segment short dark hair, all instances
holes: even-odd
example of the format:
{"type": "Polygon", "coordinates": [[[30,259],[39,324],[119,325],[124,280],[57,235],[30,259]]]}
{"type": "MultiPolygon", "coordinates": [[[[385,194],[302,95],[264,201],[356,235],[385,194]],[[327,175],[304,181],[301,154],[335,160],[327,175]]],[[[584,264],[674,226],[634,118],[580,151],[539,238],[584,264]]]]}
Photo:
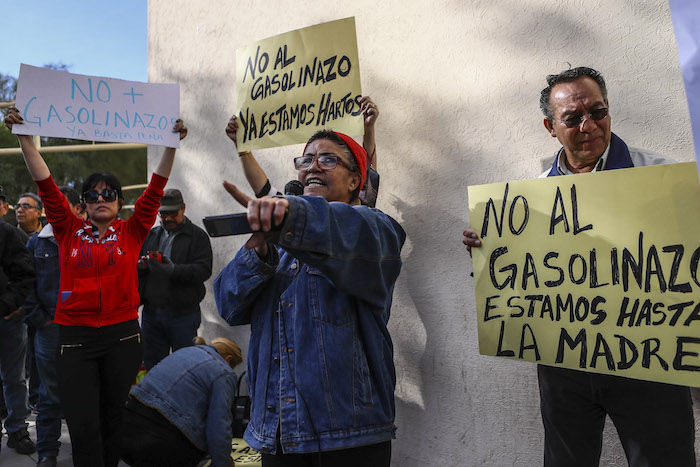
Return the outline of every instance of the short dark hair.
{"type": "Polygon", "coordinates": [[[81,204],[80,196],[76,190],[70,187],[66,186],[62,186],[58,189],[65,195],[71,205],[73,206],[81,204]]]}
{"type": "Polygon", "coordinates": [[[41,199],[37,194],[29,192],[25,193],[23,193],[18,199],[18,200],[25,197],[29,197],[36,201],[36,207],[39,211],[43,209],[43,203],[41,199]]]}
{"type": "MultiPolygon", "coordinates": [[[[361,179],[363,178],[355,156],[352,151],[341,137],[337,135],[334,131],[326,129],[316,131],[307,142],[307,146],[315,141],[325,139],[334,142],[342,148],[350,162],[349,172],[359,174],[361,179]]],[[[351,202],[355,200],[359,197],[360,187],[360,183],[351,194],[351,202]]]]}
{"type": "Polygon", "coordinates": [[[97,172],[88,176],[83,183],[82,188],[82,194],[95,188],[100,182],[104,182],[108,187],[117,191],[118,199],[123,199],[121,183],[116,176],[108,172],[97,172]]]}
{"type": "Polygon", "coordinates": [[[554,116],[551,108],[550,101],[551,92],[554,86],[561,83],[569,83],[585,77],[593,79],[598,85],[605,100],[607,101],[607,90],[604,78],[600,72],[588,67],[578,67],[566,70],[554,75],[548,75],[546,79],[548,84],[546,88],[541,91],[540,102],[540,109],[548,120],[553,120],[554,116]]]}

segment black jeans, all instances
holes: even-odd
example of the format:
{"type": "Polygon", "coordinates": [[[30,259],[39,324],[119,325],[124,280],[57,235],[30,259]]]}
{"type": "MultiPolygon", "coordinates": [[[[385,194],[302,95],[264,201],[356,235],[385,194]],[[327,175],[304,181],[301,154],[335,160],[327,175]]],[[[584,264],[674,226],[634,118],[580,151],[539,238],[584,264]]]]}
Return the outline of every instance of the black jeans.
{"type": "Polygon", "coordinates": [[[174,425],[158,411],[146,406],[136,399],[130,396],[125,409],[123,420],[123,433],[120,444],[121,459],[133,467],[194,467],[207,455],[200,450],[174,425]]]}
{"type": "Polygon", "coordinates": [[[123,410],[129,391],[142,361],[143,348],[138,320],[134,320],[105,327],[60,326],[60,346],[58,362],[59,378],[59,392],[70,435],[74,465],[78,467],[116,467],[119,460],[118,445],[123,410]]]}
{"type": "Polygon", "coordinates": [[[689,388],[674,385],[636,380],[627,378],[538,365],[538,372],[542,415],[545,431],[544,467],[598,467],[602,447],[602,435],[606,414],[610,416],[616,428],[630,466],[661,467],[695,467],[694,443],[695,429],[689,388]]]}
{"type": "Polygon", "coordinates": [[[301,454],[283,454],[279,439],[277,445],[277,454],[270,454],[262,453],[262,467],[385,467],[389,467],[391,462],[391,441],[352,448],[317,453],[301,454]]]}

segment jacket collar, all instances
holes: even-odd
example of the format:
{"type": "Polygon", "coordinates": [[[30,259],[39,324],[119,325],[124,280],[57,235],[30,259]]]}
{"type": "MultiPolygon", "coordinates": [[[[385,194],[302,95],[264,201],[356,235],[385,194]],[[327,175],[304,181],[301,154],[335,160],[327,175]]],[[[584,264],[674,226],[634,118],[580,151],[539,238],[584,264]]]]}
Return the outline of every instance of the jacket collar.
{"type": "Polygon", "coordinates": [[[54,237],[54,234],[52,225],[50,223],[45,225],[41,231],[37,234],[39,239],[40,238],[50,238],[54,237]]]}

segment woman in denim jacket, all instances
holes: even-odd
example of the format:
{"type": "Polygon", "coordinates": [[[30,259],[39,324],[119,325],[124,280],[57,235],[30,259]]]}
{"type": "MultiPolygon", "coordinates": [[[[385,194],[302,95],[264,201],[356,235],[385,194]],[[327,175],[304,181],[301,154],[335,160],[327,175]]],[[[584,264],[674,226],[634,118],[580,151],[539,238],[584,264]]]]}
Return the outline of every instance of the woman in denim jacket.
{"type": "Polygon", "coordinates": [[[252,402],[251,420],[244,437],[249,444],[263,453],[263,465],[389,466],[395,428],[393,345],[387,329],[394,285],[401,269],[400,253],[406,234],[396,221],[380,211],[359,205],[358,196],[366,174],[366,153],[360,145],[344,134],[324,130],[311,137],[302,156],[295,159],[298,179],[304,186],[304,196],[248,198],[226,181],[223,186],[247,209],[247,217],[254,234],[215,281],[214,288],[219,313],[231,325],[251,324],[247,373],[252,402]]]}
{"type": "MultiPolygon", "coordinates": [[[[212,467],[231,467],[232,415],[231,407],[236,389],[237,377],[233,368],[242,362],[242,354],[238,344],[228,339],[219,337],[212,340],[210,345],[199,345],[183,348],[166,357],[148,372],[142,381],[131,389],[124,416],[124,426],[121,444],[121,458],[131,466],[153,467],[158,466],[195,466],[209,453],[212,467]]],[[[203,339],[198,338],[200,344],[204,344],[203,339]]]]}

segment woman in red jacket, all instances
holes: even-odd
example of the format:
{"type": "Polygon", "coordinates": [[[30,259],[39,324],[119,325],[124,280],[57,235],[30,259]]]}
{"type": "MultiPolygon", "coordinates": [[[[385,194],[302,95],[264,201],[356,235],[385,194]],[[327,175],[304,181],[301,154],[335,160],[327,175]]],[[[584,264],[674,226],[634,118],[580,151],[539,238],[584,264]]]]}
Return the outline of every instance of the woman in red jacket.
{"type": "MultiPolygon", "coordinates": [[[[58,243],[61,268],[59,295],[54,322],[60,325],[59,390],[62,405],[70,433],[74,466],[114,466],[118,465],[117,439],[122,411],[131,384],[140,366],[143,351],[137,313],[139,302],[136,264],[141,246],[156,218],[160,200],[174,161],[175,148],[166,148],[147,188],[136,202],[133,215],[125,221],[118,218],[118,213],[123,204],[121,185],[115,176],[105,173],[96,173],[89,176],[83,186],[83,200],[86,204],[89,220],[85,221],[73,215],[68,202],[55,183],[47,166],[34,144],[31,136],[18,135],[25,162],[37,186],[58,243]]],[[[14,107],[5,119],[6,125],[21,124],[23,119],[14,107]]],[[[183,139],[188,130],[179,119],[173,129],[183,139]]]]}

